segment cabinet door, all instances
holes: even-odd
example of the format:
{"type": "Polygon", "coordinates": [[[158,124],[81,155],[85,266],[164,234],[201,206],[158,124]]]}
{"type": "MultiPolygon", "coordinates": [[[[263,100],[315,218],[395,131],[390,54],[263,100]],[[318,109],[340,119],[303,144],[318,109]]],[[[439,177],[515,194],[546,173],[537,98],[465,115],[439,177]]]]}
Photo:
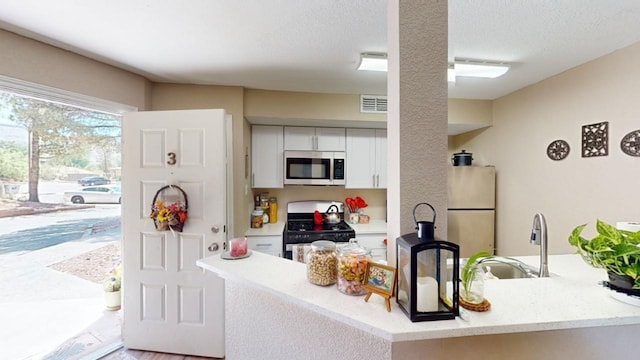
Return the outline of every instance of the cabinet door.
{"type": "Polygon", "coordinates": [[[376,188],[387,188],[387,130],[377,129],[375,132],[375,148],[376,188]]]}
{"type": "Polygon", "coordinates": [[[252,236],[247,238],[247,247],[253,251],[256,251],[264,253],[275,256],[282,257],[282,236],[252,236]]]}
{"type": "Polygon", "coordinates": [[[346,129],[347,136],[346,145],[346,164],[345,162],[346,171],[345,188],[375,188],[375,182],[376,168],[375,161],[375,129],[346,129]]]}
{"type": "Polygon", "coordinates": [[[252,188],[283,188],[284,184],[283,180],[284,174],[284,151],[283,126],[272,126],[254,125],[252,128],[252,188]]]}
{"type": "Polygon", "coordinates": [[[284,127],[284,150],[315,150],[315,128],[309,127],[284,127]]]}
{"type": "Polygon", "coordinates": [[[345,151],[345,140],[346,140],[344,128],[315,128],[316,142],[316,151],[345,151]]]}
{"type": "Polygon", "coordinates": [[[377,262],[378,261],[387,261],[386,246],[384,243],[384,239],[386,239],[386,234],[382,233],[378,234],[356,234],[356,239],[359,245],[371,251],[372,260],[377,262]]]}

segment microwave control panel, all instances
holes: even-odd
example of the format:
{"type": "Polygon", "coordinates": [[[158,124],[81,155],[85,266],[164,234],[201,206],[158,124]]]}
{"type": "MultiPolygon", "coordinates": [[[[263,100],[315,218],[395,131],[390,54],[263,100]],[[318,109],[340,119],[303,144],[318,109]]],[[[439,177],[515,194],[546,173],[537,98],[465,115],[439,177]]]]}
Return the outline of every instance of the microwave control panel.
{"type": "Polygon", "coordinates": [[[344,165],[344,159],[334,159],[334,179],[342,180],[345,178],[344,175],[345,170],[344,165]]]}

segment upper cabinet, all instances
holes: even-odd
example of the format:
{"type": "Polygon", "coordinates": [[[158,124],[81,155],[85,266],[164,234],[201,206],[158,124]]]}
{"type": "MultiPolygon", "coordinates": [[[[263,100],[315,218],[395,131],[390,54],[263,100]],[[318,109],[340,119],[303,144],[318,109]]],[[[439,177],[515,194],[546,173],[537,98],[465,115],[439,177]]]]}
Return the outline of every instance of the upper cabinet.
{"type": "Polygon", "coordinates": [[[284,188],[284,183],[283,179],[284,173],[283,165],[284,159],[284,145],[283,126],[272,126],[254,125],[252,128],[252,188],[284,188]]]}
{"type": "Polygon", "coordinates": [[[346,129],[346,175],[345,188],[387,188],[387,131],[384,129],[346,129]]]}
{"type": "Polygon", "coordinates": [[[284,127],[284,149],[287,150],[305,151],[303,150],[314,151],[345,151],[345,128],[325,128],[303,127],[284,127]]]}

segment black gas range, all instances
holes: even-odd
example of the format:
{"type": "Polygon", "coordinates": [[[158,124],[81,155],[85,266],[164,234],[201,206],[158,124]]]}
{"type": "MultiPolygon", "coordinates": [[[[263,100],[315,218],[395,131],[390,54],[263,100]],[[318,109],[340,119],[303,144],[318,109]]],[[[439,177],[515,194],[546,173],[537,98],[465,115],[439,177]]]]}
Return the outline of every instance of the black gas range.
{"type": "Polygon", "coordinates": [[[287,220],[283,234],[283,252],[286,258],[292,259],[292,252],[295,246],[308,246],[313,242],[319,240],[328,240],[336,242],[348,242],[351,238],[355,238],[355,232],[344,220],[344,206],[342,202],[332,201],[296,201],[287,204],[287,220]],[[328,224],[325,222],[317,225],[314,221],[314,215],[316,210],[323,216],[331,205],[337,205],[339,214],[341,221],[335,224],[328,224]]]}

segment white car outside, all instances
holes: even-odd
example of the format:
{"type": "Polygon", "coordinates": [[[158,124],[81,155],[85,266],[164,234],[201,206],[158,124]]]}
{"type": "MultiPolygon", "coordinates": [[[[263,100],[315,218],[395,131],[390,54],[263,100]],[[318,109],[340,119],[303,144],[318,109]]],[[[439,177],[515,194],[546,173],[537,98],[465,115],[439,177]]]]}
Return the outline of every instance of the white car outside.
{"type": "Polygon", "coordinates": [[[91,203],[121,203],[121,191],[120,186],[106,186],[89,186],[76,191],[68,191],[64,193],[64,201],[76,204],[91,203]]]}

